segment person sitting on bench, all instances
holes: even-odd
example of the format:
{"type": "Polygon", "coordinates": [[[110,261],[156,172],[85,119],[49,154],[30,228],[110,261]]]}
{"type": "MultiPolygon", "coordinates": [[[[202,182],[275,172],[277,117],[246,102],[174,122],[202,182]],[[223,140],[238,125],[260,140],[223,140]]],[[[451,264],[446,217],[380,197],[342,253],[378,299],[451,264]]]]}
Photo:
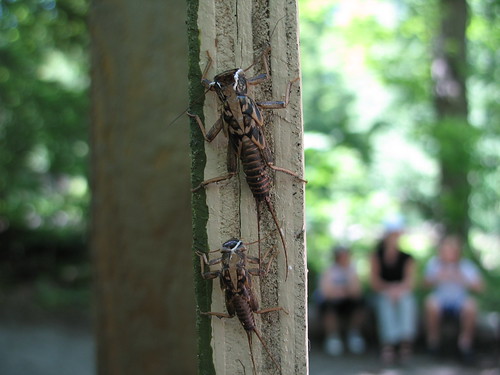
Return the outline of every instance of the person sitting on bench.
{"type": "Polygon", "coordinates": [[[458,349],[466,361],[472,354],[472,345],[475,327],[477,308],[474,298],[469,295],[469,291],[478,292],[483,289],[483,283],[477,267],[471,260],[462,258],[462,241],[457,235],[447,235],[440,240],[438,251],[438,255],[430,259],[426,266],[424,283],[428,287],[434,288],[431,294],[427,297],[425,305],[427,340],[429,351],[435,355],[439,348],[441,318],[448,316],[454,316],[460,319],[460,330],[458,338],[458,349]]]}

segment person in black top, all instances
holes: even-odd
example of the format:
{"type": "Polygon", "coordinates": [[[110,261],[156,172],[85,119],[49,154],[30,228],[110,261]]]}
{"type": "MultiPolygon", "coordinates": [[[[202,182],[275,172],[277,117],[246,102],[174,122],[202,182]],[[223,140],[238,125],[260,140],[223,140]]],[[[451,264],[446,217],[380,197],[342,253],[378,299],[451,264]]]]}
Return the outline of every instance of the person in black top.
{"type": "Polygon", "coordinates": [[[402,218],[399,217],[386,221],[384,236],[378,244],[371,258],[371,273],[370,277],[371,285],[376,293],[376,308],[380,339],[382,346],[382,360],[386,363],[394,362],[396,355],[395,348],[399,346],[400,359],[403,361],[407,360],[411,353],[412,345],[416,330],[416,302],[412,292],[414,283],[415,263],[411,255],[400,251],[399,240],[404,228],[402,218]]]}

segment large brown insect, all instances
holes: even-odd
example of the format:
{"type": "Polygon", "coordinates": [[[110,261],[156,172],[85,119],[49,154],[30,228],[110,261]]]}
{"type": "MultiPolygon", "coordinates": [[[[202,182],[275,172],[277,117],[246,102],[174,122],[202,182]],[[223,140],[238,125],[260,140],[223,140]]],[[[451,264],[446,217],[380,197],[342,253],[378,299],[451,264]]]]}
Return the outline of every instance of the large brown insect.
{"type": "Polygon", "coordinates": [[[304,182],[308,182],[292,171],[275,166],[271,152],[268,146],[262,130],[264,123],[260,109],[282,109],[287,107],[292,85],[298,78],[289,82],[284,101],[267,101],[257,102],[247,95],[248,85],[255,85],[261,83],[269,77],[269,70],[266,58],[269,48],[263,53],[263,60],[266,72],[246,80],[244,69],[232,69],[216,75],[213,81],[208,80],[206,76],[212,61],[208,54],[209,61],[204,71],[201,82],[207,90],[216,92],[223,106],[223,113],[207,133],[199,116],[187,113],[196,120],[206,141],[211,143],[226,124],[229,135],[229,147],[227,155],[227,164],[228,174],[203,181],[193,192],[212,183],[223,181],[237,175],[238,167],[237,157],[241,160],[248,185],[256,201],[258,233],[260,240],[260,217],[259,202],[265,201],[277,228],[284,248],[286,271],[288,276],[288,258],[287,249],[283,233],[279,225],[276,213],[271,201],[269,192],[271,181],[268,172],[268,168],[286,173],[304,182]]]}
{"type": "MultiPolygon", "coordinates": [[[[252,347],[252,333],[255,333],[270,357],[278,369],[282,368],[270,352],[261,335],[257,329],[254,314],[259,314],[281,310],[286,312],[282,307],[276,307],[264,309],[259,309],[259,304],[253,292],[251,276],[263,276],[269,271],[270,259],[266,270],[260,268],[247,268],[247,263],[261,265],[260,258],[250,256],[246,254],[247,249],[245,245],[241,240],[235,239],[231,239],[223,244],[220,250],[222,257],[210,260],[208,260],[206,253],[197,252],[201,262],[201,274],[204,279],[213,279],[219,277],[221,288],[225,294],[225,302],[228,313],[210,312],[203,312],[201,314],[215,316],[221,318],[232,318],[236,315],[244,328],[247,335],[254,375],[256,370],[252,347]],[[221,269],[216,271],[210,271],[205,272],[204,268],[205,264],[209,267],[221,263],[221,269]]],[[[264,258],[268,257],[269,251],[265,254],[264,258]]]]}

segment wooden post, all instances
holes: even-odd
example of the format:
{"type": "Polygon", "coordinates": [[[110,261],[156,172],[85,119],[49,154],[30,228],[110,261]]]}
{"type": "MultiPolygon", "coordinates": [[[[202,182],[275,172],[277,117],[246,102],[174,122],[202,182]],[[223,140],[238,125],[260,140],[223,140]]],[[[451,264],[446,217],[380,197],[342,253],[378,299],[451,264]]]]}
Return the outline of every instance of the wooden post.
{"type": "Polygon", "coordinates": [[[90,28],[92,39],[92,185],[93,192],[91,245],[94,259],[98,375],[123,375],[196,374],[196,342],[191,253],[191,233],[188,126],[188,117],[183,117],[173,124],[169,123],[187,107],[187,40],[185,36],[185,2],[181,0],[121,1],[100,0],[92,3],[90,14],[90,28]]]}
{"type": "MultiPolygon", "coordinates": [[[[213,60],[208,79],[212,79],[217,73],[234,68],[245,68],[258,61],[248,73],[248,77],[264,72],[260,58],[267,45],[271,46],[270,59],[271,79],[263,84],[251,87],[249,95],[257,100],[283,100],[288,82],[300,76],[298,46],[297,3],[289,0],[257,1],[203,1],[189,0],[188,5],[188,38],[190,42],[190,61],[191,111],[201,116],[208,129],[220,116],[220,105],[215,93],[205,94],[200,82],[201,74],[208,62],[207,51],[213,60]]],[[[304,207],[304,184],[287,174],[273,171],[274,183],[271,195],[288,248],[289,267],[287,280],[282,246],[272,218],[264,204],[261,204],[261,245],[264,250],[275,245],[279,255],[273,265],[270,274],[255,281],[261,308],[281,306],[290,313],[275,312],[256,317],[261,332],[275,358],[280,362],[283,374],[308,374],[306,302],[306,273],[304,207]]],[[[208,186],[205,191],[193,194],[194,250],[204,251],[220,248],[222,243],[233,237],[238,237],[249,243],[258,239],[256,204],[241,171],[239,176],[224,182],[208,186]]],[[[198,315],[200,311],[227,312],[218,281],[212,283],[199,278],[199,258],[194,257],[195,263],[200,359],[199,374],[252,374],[252,368],[246,334],[237,318],[221,320],[198,315]]],[[[303,135],[300,90],[300,81],[293,85],[289,106],[285,109],[266,111],[264,131],[274,155],[276,165],[303,175],[303,135]]],[[[227,173],[226,159],[227,139],[221,134],[210,144],[205,143],[196,124],[192,123],[192,184],[197,185],[200,181],[227,173]]],[[[256,337],[253,342],[258,373],[272,373],[274,366],[256,337]]],[[[258,245],[250,245],[249,254],[257,255],[258,245]]]]}

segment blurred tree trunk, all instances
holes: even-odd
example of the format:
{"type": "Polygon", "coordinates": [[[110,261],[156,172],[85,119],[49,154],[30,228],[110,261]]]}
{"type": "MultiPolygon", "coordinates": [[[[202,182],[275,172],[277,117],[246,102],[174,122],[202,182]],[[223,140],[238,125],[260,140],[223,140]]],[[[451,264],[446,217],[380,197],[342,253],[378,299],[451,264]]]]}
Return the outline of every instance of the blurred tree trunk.
{"type": "Polygon", "coordinates": [[[438,145],[441,176],[441,189],[439,201],[439,218],[445,226],[446,230],[466,237],[469,229],[469,197],[471,189],[468,179],[468,173],[471,167],[471,157],[475,142],[474,131],[468,121],[468,108],[466,83],[468,72],[466,50],[466,30],[468,19],[468,9],[466,0],[439,0],[439,27],[432,68],[432,75],[434,83],[434,101],[438,119],[434,131],[434,135],[438,145]]]}
{"type": "Polygon", "coordinates": [[[121,1],[102,0],[93,2],[90,14],[90,28],[92,39],[92,173],[93,194],[92,215],[92,248],[94,259],[98,369],[99,375],[176,374],[194,374],[196,370],[196,347],[192,271],[189,151],[187,117],[182,117],[173,124],[168,124],[187,107],[187,43],[185,25],[186,4],[183,0],[121,1]]]}

